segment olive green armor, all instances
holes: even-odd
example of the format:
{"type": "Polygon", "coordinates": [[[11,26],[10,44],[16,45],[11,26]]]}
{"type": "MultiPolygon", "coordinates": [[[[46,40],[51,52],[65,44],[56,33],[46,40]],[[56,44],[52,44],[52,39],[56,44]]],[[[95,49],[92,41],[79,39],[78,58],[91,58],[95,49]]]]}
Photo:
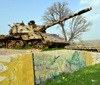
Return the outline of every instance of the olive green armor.
{"type": "Polygon", "coordinates": [[[84,9],[76,13],[65,18],[55,22],[46,26],[40,26],[36,25],[34,21],[31,21],[27,24],[29,25],[25,25],[23,22],[23,21],[20,23],[14,23],[14,25],[13,26],[7,25],[11,27],[11,29],[9,31],[9,35],[0,35],[0,47],[5,47],[9,48],[16,47],[18,46],[23,47],[27,45],[29,45],[35,48],[48,48],[59,47],[63,47],[67,45],[69,45],[69,43],[68,43],[62,38],[55,34],[50,34],[46,33],[46,29],[54,25],[59,23],[60,22],[64,21],[73,17],[84,13],[91,10],[92,8],[91,7],[84,9]]]}

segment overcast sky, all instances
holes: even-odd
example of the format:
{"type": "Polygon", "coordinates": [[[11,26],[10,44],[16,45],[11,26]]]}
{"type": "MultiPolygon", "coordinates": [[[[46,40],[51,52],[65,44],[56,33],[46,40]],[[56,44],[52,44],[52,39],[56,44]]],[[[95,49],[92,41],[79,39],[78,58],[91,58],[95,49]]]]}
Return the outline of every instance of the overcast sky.
{"type": "MultiPolygon", "coordinates": [[[[27,25],[27,23],[31,20],[35,20],[36,24],[41,25],[43,25],[42,17],[47,8],[51,6],[54,2],[58,2],[58,1],[62,2],[64,1],[68,2],[68,6],[71,10],[71,11],[75,12],[80,11],[80,10],[88,7],[92,7],[92,11],[88,12],[84,14],[83,15],[84,17],[85,15],[87,20],[92,22],[93,26],[92,26],[91,30],[85,33],[81,36],[83,40],[89,40],[100,39],[100,0],[0,0],[0,35],[3,34],[3,35],[5,34],[9,34],[9,31],[10,27],[8,27],[8,24],[13,25],[13,23],[20,22],[23,20],[26,25],[27,25]]],[[[53,26],[46,31],[49,33],[58,33],[60,32],[56,29],[54,29],[58,26],[53,26]]],[[[68,29],[68,26],[64,27],[68,29]]],[[[68,22],[70,21],[65,21],[68,22]]]]}

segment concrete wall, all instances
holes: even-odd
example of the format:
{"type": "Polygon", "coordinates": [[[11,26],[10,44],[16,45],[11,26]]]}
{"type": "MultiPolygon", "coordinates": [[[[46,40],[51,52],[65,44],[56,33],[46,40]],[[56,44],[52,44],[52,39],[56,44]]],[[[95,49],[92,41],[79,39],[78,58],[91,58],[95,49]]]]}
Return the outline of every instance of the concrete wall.
{"type": "Polygon", "coordinates": [[[65,72],[70,73],[72,73],[77,70],[81,68],[85,68],[86,66],[93,65],[97,63],[100,63],[100,53],[88,52],[83,51],[65,50],[57,50],[55,51],[51,51],[41,52],[33,53],[34,54],[34,58],[33,57],[32,53],[28,54],[23,54],[17,55],[19,54],[13,55],[0,55],[0,85],[34,85],[34,78],[35,76],[35,80],[36,84],[38,84],[42,83],[48,79],[53,78],[55,78],[65,72]],[[34,73],[35,71],[35,75],[34,77],[34,73]],[[33,62],[33,58],[34,60],[34,62],[33,62]],[[33,66],[33,63],[35,64],[33,66]]]}
{"type": "Polygon", "coordinates": [[[81,68],[85,68],[86,66],[93,65],[97,63],[100,63],[100,53],[87,52],[83,51],[66,50],[65,50],[58,50],[54,51],[49,51],[38,53],[34,53],[35,71],[36,83],[39,84],[50,78],[54,78],[64,73],[64,72],[71,73],[72,73],[77,70],[81,68]]]}
{"type": "Polygon", "coordinates": [[[19,55],[15,54],[17,55],[0,55],[0,85],[34,85],[34,78],[33,65],[32,54],[23,54],[19,55]]]}

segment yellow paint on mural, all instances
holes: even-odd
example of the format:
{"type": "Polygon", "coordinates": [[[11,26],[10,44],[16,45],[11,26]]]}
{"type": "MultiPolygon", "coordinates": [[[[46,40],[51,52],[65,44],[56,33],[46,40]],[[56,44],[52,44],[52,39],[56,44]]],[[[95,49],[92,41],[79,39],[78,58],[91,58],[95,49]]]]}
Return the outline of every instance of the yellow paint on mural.
{"type": "Polygon", "coordinates": [[[8,67],[9,69],[5,71],[1,72],[0,71],[0,76],[3,77],[5,77],[5,79],[1,81],[0,80],[0,85],[34,85],[34,76],[33,67],[32,54],[24,54],[22,56],[18,55],[17,54],[17,59],[16,59],[12,57],[10,57],[12,61],[10,62],[6,62],[0,61],[0,63],[1,63],[8,67]]]}
{"type": "Polygon", "coordinates": [[[86,65],[87,66],[92,65],[93,59],[90,53],[89,52],[85,52],[86,65]]]}

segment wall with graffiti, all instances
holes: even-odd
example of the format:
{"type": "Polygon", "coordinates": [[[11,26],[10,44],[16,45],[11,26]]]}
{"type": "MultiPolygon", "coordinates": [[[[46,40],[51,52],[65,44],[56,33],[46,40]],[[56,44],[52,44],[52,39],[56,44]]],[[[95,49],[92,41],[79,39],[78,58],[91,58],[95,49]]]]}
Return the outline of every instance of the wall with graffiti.
{"type": "Polygon", "coordinates": [[[64,73],[73,73],[75,71],[90,65],[94,65],[95,64],[100,63],[100,53],[91,52],[83,51],[65,50],[57,50],[55,51],[37,52],[36,53],[24,54],[5,55],[0,55],[0,85],[29,85],[40,84],[44,82],[48,79],[54,79],[60,75],[62,75],[64,73]]]}
{"type": "Polygon", "coordinates": [[[34,78],[33,65],[32,54],[19,54],[21,55],[15,54],[17,55],[0,55],[0,85],[34,85],[34,78]]]}
{"type": "Polygon", "coordinates": [[[81,68],[85,68],[87,66],[92,65],[98,63],[100,63],[100,53],[87,52],[83,51],[66,50],[58,50],[60,51],[56,50],[58,51],[49,51],[37,53],[34,53],[34,57],[35,69],[35,79],[37,84],[38,84],[42,83],[48,79],[52,78],[52,79],[57,77],[62,74],[66,72],[68,73],[72,73],[77,70],[81,68]]]}

